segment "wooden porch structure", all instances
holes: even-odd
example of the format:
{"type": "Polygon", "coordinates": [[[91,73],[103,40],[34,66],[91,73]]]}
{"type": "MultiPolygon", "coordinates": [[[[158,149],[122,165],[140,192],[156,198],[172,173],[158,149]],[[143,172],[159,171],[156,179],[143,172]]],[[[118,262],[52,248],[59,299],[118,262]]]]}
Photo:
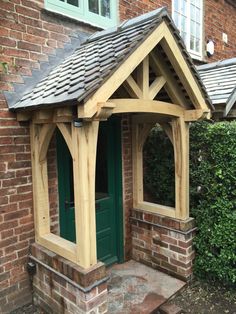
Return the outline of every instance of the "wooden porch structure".
{"type": "Polygon", "coordinates": [[[96,248],[95,200],[95,184],[96,152],[99,122],[107,119],[114,114],[132,113],[133,194],[134,193],[133,207],[147,211],[182,220],[186,220],[189,216],[189,122],[204,118],[209,116],[209,106],[204,99],[201,89],[167,24],[163,21],[97,90],[84,104],[78,103],[77,108],[66,106],[54,107],[54,109],[39,109],[29,112],[18,112],[19,121],[30,119],[33,179],[34,207],[36,238],[36,242],[69,260],[85,268],[89,268],[97,263],[96,248]],[[75,216],[76,226],[76,243],[72,243],[50,232],[50,226],[47,166],[47,153],[49,144],[56,127],[60,130],[69,149],[73,162],[75,216]],[[175,160],[175,185],[176,195],[175,208],[155,204],[144,201],[143,194],[143,158],[142,153],[144,143],[150,130],[157,122],[161,125],[173,144],[175,160]],[[165,53],[174,71],[170,70],[163,61],[161,51],[165,53]],[[164,90],[167,94],[170,101],[161,101],[158,94],[164,90]],[[82,119],[82,127],[76,127],[75,120],[82,119]]]}

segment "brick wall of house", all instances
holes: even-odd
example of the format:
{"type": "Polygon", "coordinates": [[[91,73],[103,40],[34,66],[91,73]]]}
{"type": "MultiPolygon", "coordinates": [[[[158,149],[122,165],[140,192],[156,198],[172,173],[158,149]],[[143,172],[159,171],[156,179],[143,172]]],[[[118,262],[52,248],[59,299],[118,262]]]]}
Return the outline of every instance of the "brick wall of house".
{"type": "MultiPolygon", "coordinates": [[[[213,57],[209,58],[205,55],[205,62],[211,62],[222,59],[231,58],[236,57],[236,26],[235,22],[236,8],[235,4],[228,2],[224,0],[203,0],[205,13],[204,14],[204,21],[205,43],[211,38],[215,43],[215,53],[213,57]],[[228,43],[224,44],[222,37],[223,32],[228,35],[228,43]]],[[[120,19],[123,20],[134,17],[139,15],[150,11],[156,9],[161,6],[166,6],[171,16],[172,4],[172,0],[140,0],[136,1],[120,0],[119,11],[120,9],[120,19]]]]}
{"type": "Polygon", "coordinates": [[[235,22],[236,10],[236,6],[227,2],[223,0],[206,0],[205,3],[205,36],[206,40],[210,39],[214,40],[215,44],[215,53],[213,57],[208,59],[209,62],[215,61],[228,58],[236,57],[236,26],[235,22]],[[228,35],[228,43],[226,44],[223,42],[222,37],[223,32],[228,35]]]}
{"type": "MultiPolygon", "coordinates": [[[[13,91],[13,83],[23,84],[24,80],[23,76],[31,76],[32,69],[40,69],[40,62],[47,62],[50,55],[54,55],[58,48],[63,48],[65,44],[70,42],[75,32],[83,31],[91,34],[95,29],[73,21],[49,14],[43,10],[43,0],[8,0],[0,2],[0,61],[8,64],[7,69],[0,65],[0,195],[0,312],[5,313],[23,304],[31,301],[31,294],[26,265],[30,242],[34,242],[34,231],[32,197],[32,184],[29,127],[28,123],[17,123],[15,114],[8,111],[8,106],[2,91],[13,91]]],[[[55,150],[50,149],[49,168],[50,178],[49,182],[51,210],[54,215],[52,219],[52,232],[58,232],[57,216],[55,200],[56,196],[55,185],[56,168],[52,161],[55,156],[55,150]]]]}
{"type": "Polygon", "coordinates": [[[122,175],[123,185],[123,202],[124,224],[124,229],[125,251],[125,258],[127,259],[131,258],[132,253],[131,242],[131,233],[130,216],[133,205],[133,186],[132,182],[133,178],[132,173],[132,134],[131,119],[131,115],[125,113],[122,117],[122,129],[121,127],[122,133],[122,167],[123,171],[122,175]]]}

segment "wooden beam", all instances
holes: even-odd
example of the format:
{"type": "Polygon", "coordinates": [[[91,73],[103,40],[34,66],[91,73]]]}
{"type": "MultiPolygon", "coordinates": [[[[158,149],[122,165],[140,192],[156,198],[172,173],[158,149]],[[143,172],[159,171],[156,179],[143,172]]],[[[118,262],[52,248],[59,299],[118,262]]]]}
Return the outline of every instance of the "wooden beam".
{"type": "Polygon", "coordinates": [[[72,107],[61,107],[63,108],[59,108],[55,109],[53,117],[53,122],[56,123],[61,123],[72,122],[73,116],[72,107]]]}
{"type": "Polygon", "coordinates": [[[17,117],[17,121],[21,122],[25,122],[31,120],[32,116],[32,112],[28,112],[28,111],[26,112],[17,112],[16,117],[17,117]]]}
{"type": "Polygon", "coordinates": [[[189,107],[188,106],[187,101],[179,87],[173,75],[167,66],[163,61],[163,58],[158,49],[154,49],[156,50],[150,54],[150,62],[153,70],[155,71],[156,75],[160,75],[161,74],[165,79],[166,80],[165,89],[173,102],[174,103],[180,105],[185,108],[189,107]]]}
{"type": "Polygon", "coordinates": [[[71,124],[59,123],[56,124],[61,133],[62,134],[65,141],[67,145],[70,152],[72,159],[73,157],[72,140],[71,128],[71,124]]]}
{"type": "Polygon", "coordinates": [[[162,76],[161,76],[159,77],[158,77],[154,80],[149,89],[149,94],[148,99],[153,100],[155,97],[159,92],[165,84],[166,83],[166,79],[162,76]]]}
{"type": "Polygon", "coordinates": [[[93,118],[93,120],[106,121],[112,114],[115,107],[115,104],[109,103],[98,103],[98,109],[96,114],[93,118]]]}
{"type": "Polygon", "coordinates": [[[184,116],[184,109],[177,105],[165,102],[155,100],[135,99],[111,99],[106,103],[110,103],[115,104],[115,107],[113,111],[113,114],[124,113],[133,113],[137,112],[144,113],[157,113],[175,117],[184,116]]]}
{"type": "Polygon", "coordinates": [[[132,75],[130,75],[123,84],[123,85],[131,97],[135,98],[139,98],[141,99],[143,98],[143,94],[142,91],[133,78],[132,75]]]}
{"type": "Polygon", "coordinates": [[[144,202],[139,202],[135,208],[143,210],[148,212],[160,214],[164,216],[173,217],[171,218],[176,218],[176,215],[175,208],[170,207],[154,203],[143,201],[144,202]]]}
{"type": "Polygon", "coordinates": [[[168,57],[180,79],[182,83],[186,89],[189,96],[192,102],[196,109],[208,110],[209,109],[204,98],[202,94],[201,89],[196,79],[192,73],[186,61],[183,56],[181,51],[173,35],[167,25],[165,23],[164,28],[164,32],[165,36],[161,41],[161,45],[168,57]]]}
{"type": "Polygon", "coordinates": [[[149,99],[149,56],[146,56],[139,66],[138,69],[137,77],[138,85],[140,88],[142,92],[142,97],[140,97],[138,98],[149,99]]]}
{"type": "Polygon", "coordinates": [[[50,123],[52,122],[53,116],[53,111],[50,109],[43,109],[39,110],[38,109],[35,113],[34,111],[33,117],[33,121],[35,124],[50,123]]]}
{"type": "MultiPolygon", "coordinates": [[[[40,160],[40,150],[47,149],[45,144],[42,149],[42,143],[40,143],[40,134],[43,135],[42,131],[40,132],[42,127],[31,122],[30,127],[31,149],[32,171],[33,195],[34,211],[35,233],[35,238],[37,243],[40,237],[50,233],[50,224],[49,207],[48,184],[47,165],[47,161],[46,157],[40,160]]],[[[41,154],[42,155],[46,156],[46,151],[41,154]]]]}
{"type": "Polygon", "coordinates": [[[172,122],[173,140],[175,163],[175,200],[176,214],[176,218],[183,219],[183,220],[189,218],[189,128],[188,124],[184,121],[183,117],[174,119],[172,122]]]}
{"type": "Polygon", "coordinates": [[[211,115],[210,114],[210,110],[204,112],[202,109],[196,109],[194,110],[186,110],[184,114],[184,118],[185,122],[188,122],[200,120],[207,118],[211,118],[207,116],[211,115]]]}
{"type": "Polygon", "coordinates": [[[61,256],[73,262],[78,264],[76,258],[76,244],[51,233],[43,235],[39,238],[38,243],[43,246],[61,256]]]}
{"type": "Polygon", "coordinates": [[[163,31],[165,22],[163,21],[140,45],[119,67],[109,79],[105,81],[103,85],[91,96],[84,106],[78,106],[78,117],[83,118],[89,118],[93,117],[96,112],[97,108],[97,102],[106,102],[111,96],[118,88],[128,77],[134,70],[140,62],[142,60],[150,53],[157,44],[162,39],[164,35],[163,31]]]}
{"type": "Polygon", "coordinates": [[[96,157],[97,140],[99,121],[92,121],[90,122],[84,122],[83,127],[79,128],[72,127],[72,137],[73,159],[74,190],[75,214],[76,232],[77,254],[77,260],[80,265],[85,268],[88,268],[97,263],[96,248],[96,235],[95,212],[95,179],[96,157]]]}

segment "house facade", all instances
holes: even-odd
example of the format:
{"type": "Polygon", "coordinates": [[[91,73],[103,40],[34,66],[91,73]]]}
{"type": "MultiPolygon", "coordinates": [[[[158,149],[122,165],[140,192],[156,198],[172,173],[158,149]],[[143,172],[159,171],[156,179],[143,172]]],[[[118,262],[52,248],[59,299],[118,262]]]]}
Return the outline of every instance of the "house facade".
{"type": "Polygon", "coordinates": [[[188,213],[187,160],[186,124],[208,114],[211,108],[199,77],[195,81],[193,69],[184,48],[175,36],[176,30],[162,11],[144,20],[135,20],[120,27],[124,37],[119,37],[116,32],[110,34],[117,37],[117,42],[112,42],[112,50],[105,44],[110,32],[95,33],[104,28],[116,26],[119,22],[165,6],[177,24],[190,54],[198,64],[234,57],[236,52],[236,28],[233,22],[236,12],[234,1],[189,1],[100,1],[44,1],[15,0],[0,2],[1,87],[0,102],[0,259],[0,302],[1,312],[6,313],[32,300],[32,277],[37,301],[44,309],[51,304],[56,312],[64,304],[70,304],[69,312],[75,312],[76,301],[75,290],[81,294],[79,310],[88,313],[95,309],[101,313],[106,312],[106,276],[104,263],[122,262],[132,257],[141,262],[186,280],[190,278],[192,273],[194,224],[188,213]],[[158,121],[164,125],[168,134],[170,120],[175,134],[181,134],[182,139],[171,137],[175,147],[177,164],[182,176],[176,175],[176,210],[146,204],[142,197],[142,174],[135,170],[141,167],[140,146],[151,126],[158,121]],[[72,65],[79,63],[85,59],[83,75],[78,76],[72,65]],[[98,56],[91,54],[82,55],[82,49],[95,49],[93,45],[99,45],[98,56]],[[145,87],[148,92],[148,108],[142,109],[145,87]],[[150,40],[149,21],[156,30],[154,39],[150,40]],[[104,166],[104,158],[95,158],[96,150],[99,157],[99,148],[109,162],[104,166]],[[113,217],[108,222],[112,232],[108,235],[104,222],[107,217],[113,217]],[[161,101],[157,96],[160,90],[165,87],[167,92],[161,101]],[[167,110],[160,101],[179,105],[167,110]],[[158,37],[163,31],[160,27],[165,27],[164,41],[160,44],[158,37]],[[80,97],[82,106],[75,108],[74,101],[80,97]],[[108,192],[115,197],[105,200],[102,196],[108,192]],[[54,269],[53,290],[49,273],[54,269]],[[67,97],[63,96],[65,86],[70,86],[67,97]],[[129,33],[132,27],[142,37],[129,33]],[[96,74],[99,70],[103,74],[104,82],[96,74]],[[206,51],[206,42],[211,42],[208,55],[206,51]],[[96,182],[95,176],[108,179],[96,182]],[[113,214],[106,212],[108,208],[114,208],[113,214]],[[176,84],[183,90],[183,94],[178,92],[176,84]],[[100,239],[96,232],[95,223],[99,229],[100,239]],[[126,77],[121,77],[118,71],[126,73],[126,77]],[[167,23],[159,27],[156,21],[167,23]],[[33,276],[35,263],[38,272],[33,276]],[[124,66],[122,55],[128,60],[124,66]],[[94,110],[94,96],[98,107],[94,110]],[[63,213],[59,208],[63,202],[64,208],[63,213]],[[154,110],[152,101],[158,102],[154,110]],[[173,55],[173,45],[178,58],[173,55]],[[115,198],[117,207],[111,205],[115,198]],[[188,84],[186,77],[193,79],[188,84]],[[109,253],[106,247],[110,240],[109,253]],[[100,125],[98,142],[98,120],[100,125]],[[68,290],[71,281],[75,283],[68,290]],[[135,107],[140,103],[140,111],[135,107]],[[94,194],[94,186],[99,195],[94,194]],[[81,149],[79,143],[85,142],[81,149]],[[79,225],[79,232],[74,226],[79,225]],[[62,281],[69,277],[69,282],[62,281]]]}

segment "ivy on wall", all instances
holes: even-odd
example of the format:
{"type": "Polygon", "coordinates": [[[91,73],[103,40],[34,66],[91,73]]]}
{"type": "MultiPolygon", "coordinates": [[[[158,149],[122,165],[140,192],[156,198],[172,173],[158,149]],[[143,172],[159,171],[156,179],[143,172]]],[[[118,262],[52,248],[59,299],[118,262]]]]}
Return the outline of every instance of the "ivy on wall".
{"type": "MultiPolygon", "coordinates": [[[[236,283],[236,122],[220,122],[216,123],[202,122],[191,124],[190,133],[190,206],[191,216],[195,217],[198,229],[195,241],[195,247],[197,253],[194,266],[195,273],[200,277],[206,277],[230,283],[236,283]]],[[[163,141],[163,135],[159,128],[155,128],[151,133],[145,147],[146,152],[144,156],[145,160],[147,181],[149,185],[157,189],[156,192],[157,198],[163,203],[174,203],[174,190],[173,177],[170,170],[173,163],[173,158],[167,157],[173,155],[171,145],[169,141],[163,141]],[[158,157],[165,160],[157,161],[156,156],[159,151],[167,151],[158,157]],[[150,161],[153,156],[154,160],[150,161]],[[155,174],[159,174],[157,178],[155,174]],[[166,194],[170,191],[169,195],[166,194]]]]}

